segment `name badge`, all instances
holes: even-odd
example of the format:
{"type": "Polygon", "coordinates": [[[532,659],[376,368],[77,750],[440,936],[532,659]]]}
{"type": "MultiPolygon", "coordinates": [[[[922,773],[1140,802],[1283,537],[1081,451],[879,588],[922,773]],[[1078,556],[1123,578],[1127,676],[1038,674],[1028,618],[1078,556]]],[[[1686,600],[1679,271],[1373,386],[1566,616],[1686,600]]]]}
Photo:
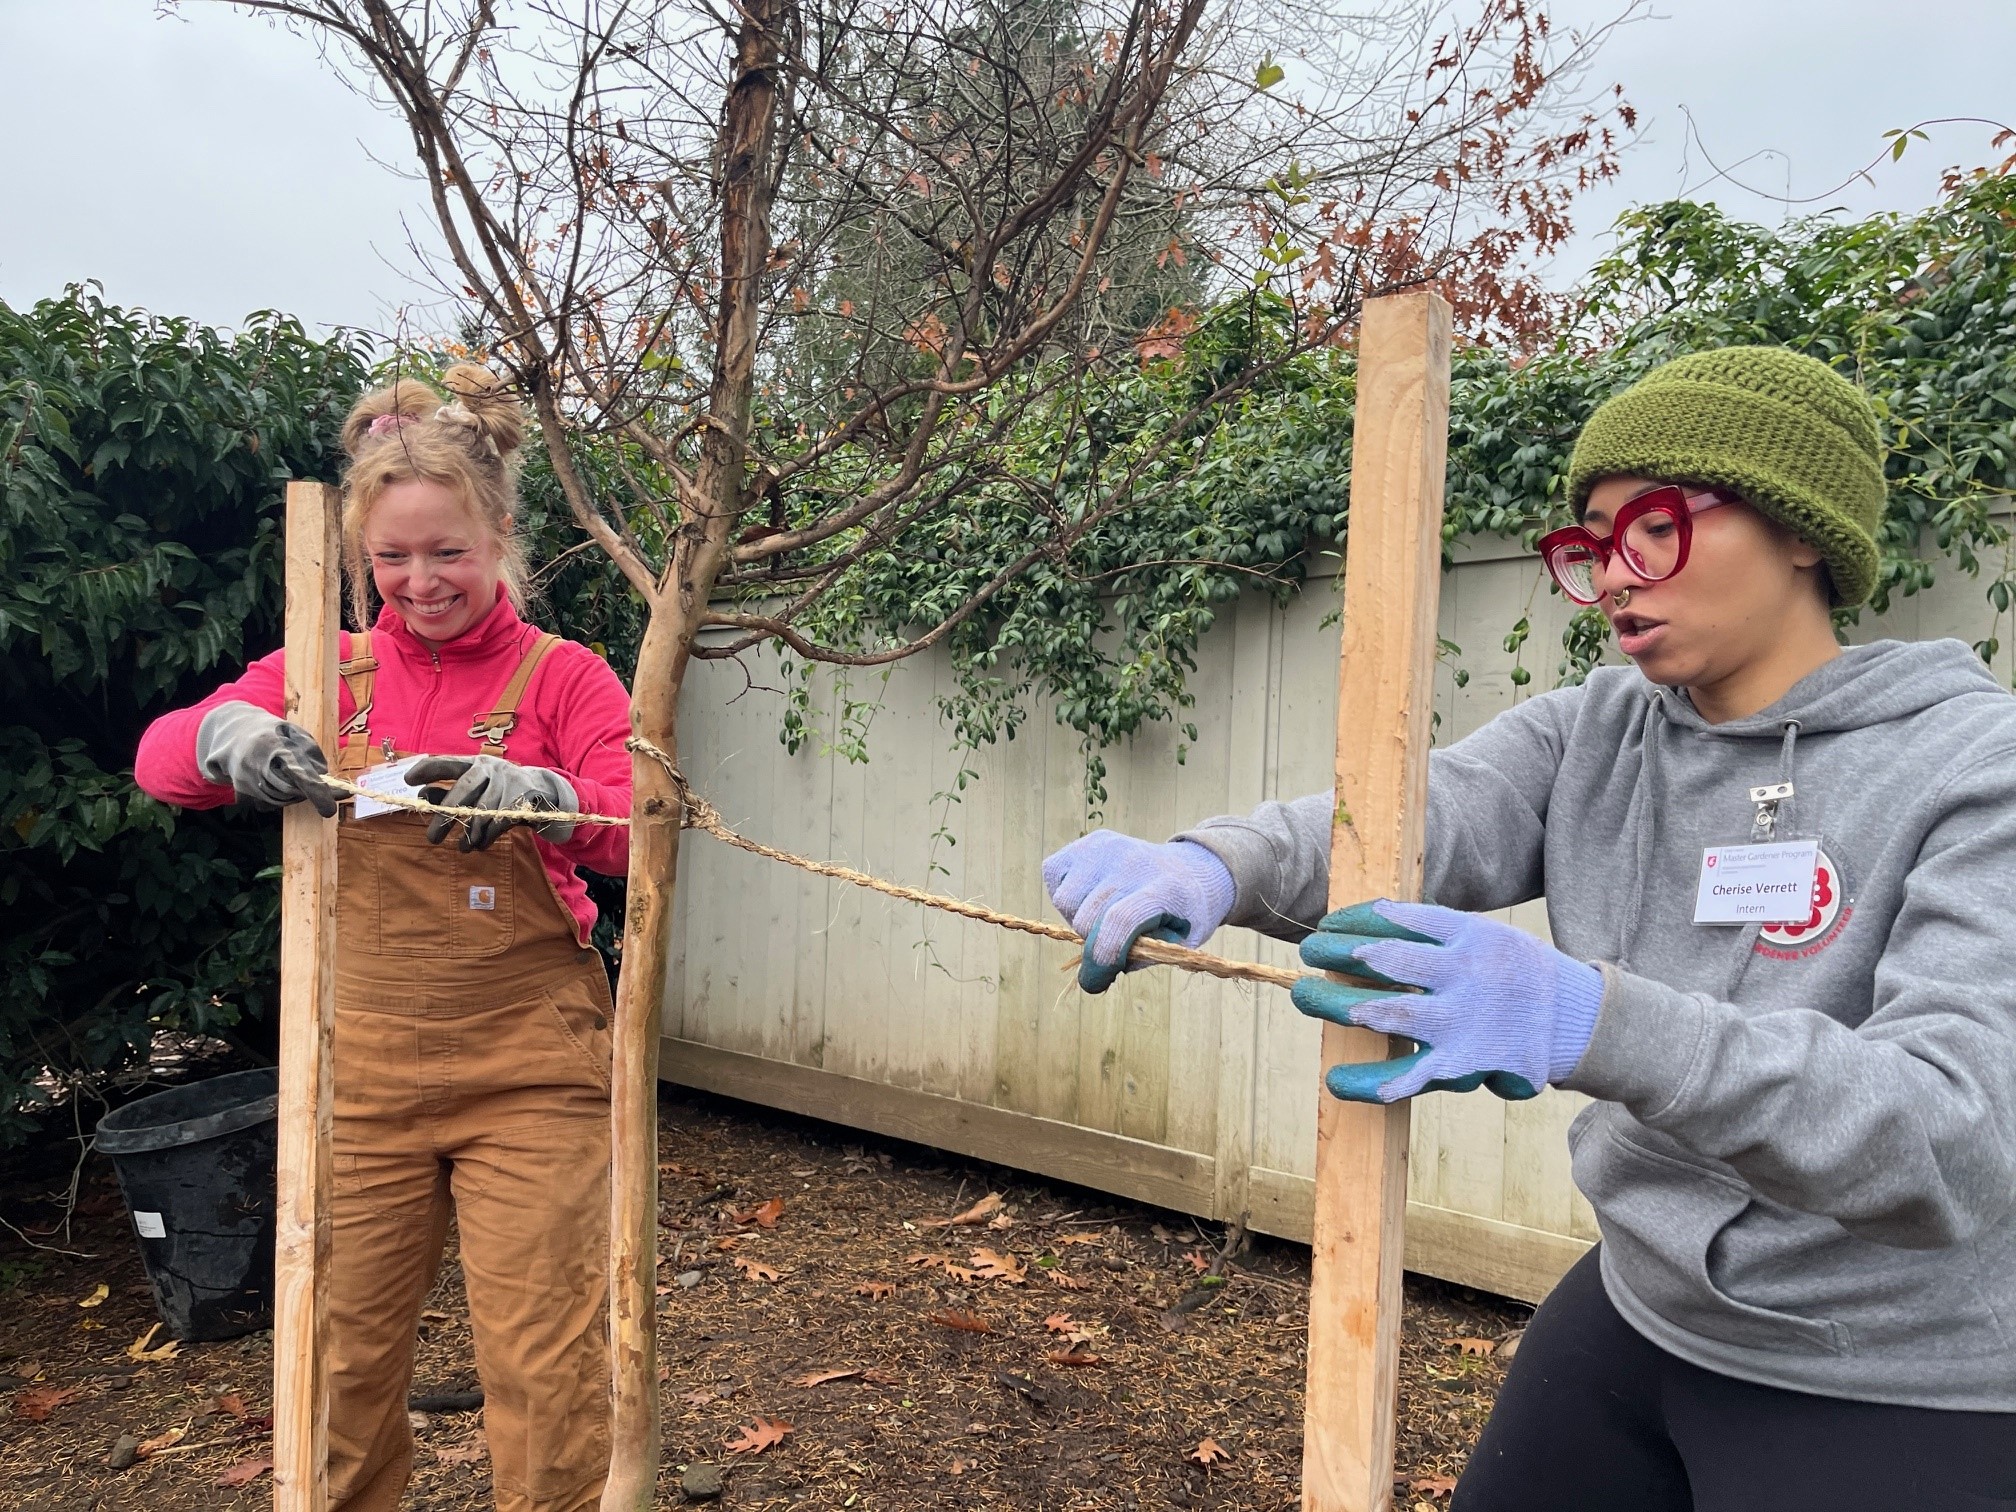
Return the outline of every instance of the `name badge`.
{"type": "MultiPolygon", "coordinates": [[[[356,779],[358,786],[368,791],[406,798],[417,798],[421,790],[407,782],[405,774],[414,763],[425,758],[413,756],[399,761],[369,768],[356,779]]],[[[383,803],[359,794],[354,801],[353,816],[360,819],[398,811],[394,805],[383,803]]]]}
{"type": "Polygon", "coordinates": [[[1704,852],[1693,922],[1699,925],[1778,923],[1806,920],[1811,911],[1818,856],[1817,840],[1708,847],[1704,852]]]}

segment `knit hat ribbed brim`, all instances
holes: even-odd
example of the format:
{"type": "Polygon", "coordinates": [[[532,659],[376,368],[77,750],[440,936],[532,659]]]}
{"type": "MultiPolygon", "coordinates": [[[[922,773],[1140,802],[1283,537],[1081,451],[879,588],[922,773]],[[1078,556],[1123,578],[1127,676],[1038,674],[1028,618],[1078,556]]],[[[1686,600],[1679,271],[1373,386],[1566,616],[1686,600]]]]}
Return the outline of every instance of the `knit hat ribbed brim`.
{"type": "Polygon", "coordinates": [[[1752,346],[1692,354],[1664,364],[1597,408],[1579,435],[1570,459],[1567,490],[1578,520],[1594,485],[1604,477],[1622,475],[1723,488],[1784,525],[1823,553],[1839,606],[1864,602],[1874,587],[1879,559],[1875,540],[1886,498],[1880,435],[1875,412],[1862,391],[1822,362],[1786,349],[1752,346]]]}

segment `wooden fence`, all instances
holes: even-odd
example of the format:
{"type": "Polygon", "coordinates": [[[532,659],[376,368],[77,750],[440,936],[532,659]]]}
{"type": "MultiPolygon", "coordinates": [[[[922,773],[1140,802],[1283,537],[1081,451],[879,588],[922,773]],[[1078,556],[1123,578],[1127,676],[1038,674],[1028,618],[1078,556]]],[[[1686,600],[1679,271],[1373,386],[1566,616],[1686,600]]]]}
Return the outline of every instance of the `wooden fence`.
{"type": "MultiPolygon", "coordinates": [[[[942,1148],[1216,1219],[1245,1215],[1253,1229],[1306,1241],[1310,1228],[1319,1035],[1281,993],[1159,970],[1133,974],[1100,998],[1076,991],[1067,947],[981,926],[805,875],[689,833],[684,840],[661,1072],[665,1079],[942,1148]]],[[[1035,707],[1018,739],[972,753],[957,752],[936,710],[951,681],[947,661],[929,654],[878,675],[819,685],[829,730],[842,697],[874,703],[866,765],[780,745],[783,676],[765,656],[697,669],[681,715],[682,767],[733,827],[775,846],[1030,916],[1048,917],[1040,860],[1088,828],[1078,739],[1035,707]],[[963,766],[978,774],[955,803],[948,797],[963,766]]],[[[1283,610],[1254,593],[1220,614],[1191,679],[1197,736],[1179,765],[1177,732],[1165,724],[1108,753],[1107,827],[1161,840],[1193,820],[1327,787],[1333,747],[1337,644],[1335,579],[1319,575],[1283,610]]],[[[1433,1093],[1414,1105],[1406,1250],[1409,1269],[1536,1301],[1597,1236],[1593,1213],[1571,1183],[1565,1130],[1582,1099],[1552,1090],[1529,1102],[1433,1093]]],[[[1438,676],[1439,740],[1452,740],[1554,680],[1565,607],[1515,542],[1465,541],[1443,583],[1440,633],[1456,646],[1438,676]],[[1505,635],[1527,615],[1529,688],[1515,688],[1505,635]]],[[[1958,636],[1972,643],[1997,631],[1979,585],[1948,566],[1935,589],[1865,623],[1857,638],[1958,636]]],[[[1222,931],[1214,951],[1294,966],[1292,949],[1241,930],[1222,931]]],[[[1513,910],[1513,922],[1545,931],[1543,904],[1513,910]]],[[[2010,678],[2008,617],[1996,671],[2010,678]]]]}

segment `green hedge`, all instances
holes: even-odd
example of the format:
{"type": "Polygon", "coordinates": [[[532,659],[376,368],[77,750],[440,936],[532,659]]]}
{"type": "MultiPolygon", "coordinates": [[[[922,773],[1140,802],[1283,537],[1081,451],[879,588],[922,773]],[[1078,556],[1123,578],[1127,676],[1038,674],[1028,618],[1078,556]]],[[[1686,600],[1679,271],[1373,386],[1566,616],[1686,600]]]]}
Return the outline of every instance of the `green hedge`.
{"type": "Polygon", "coordinates": [[[263,1013],[271,993],[277,894],[259,878],[278,858],[272,823],[227,813],[178,813],[140,794],[130,778],[138,735],[158,711],[198,697],[279,638],[279,489],[286,478],[333,475],[333,436],[365,372],[355,344],[315,340],[282,316],[256,315],[237,336],[106,305],[93,289],[77,288],[22,313],[0,303],[0,919],[0,1144],[18,1138],[49,1087],[37,1080],[114,1069],[142,1054],[153,1024],[216,1030],[263,1013]]]}

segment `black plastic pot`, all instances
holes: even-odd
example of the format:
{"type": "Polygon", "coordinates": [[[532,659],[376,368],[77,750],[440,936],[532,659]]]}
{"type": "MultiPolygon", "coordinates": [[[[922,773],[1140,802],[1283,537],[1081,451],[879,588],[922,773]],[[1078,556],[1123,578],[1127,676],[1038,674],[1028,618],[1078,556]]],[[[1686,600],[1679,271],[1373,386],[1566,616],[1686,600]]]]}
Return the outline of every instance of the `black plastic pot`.
{"type": "Polygon", "coordinates": [[[228,1074],[140,1099],[108,1114],[98,1125],[96,1147],[113,1160],[161,1317],[173,1338],[190,1341],[222,1340],[270,1326],[275,1222],[277,1071],[262,1069],[228,1074]]]}

